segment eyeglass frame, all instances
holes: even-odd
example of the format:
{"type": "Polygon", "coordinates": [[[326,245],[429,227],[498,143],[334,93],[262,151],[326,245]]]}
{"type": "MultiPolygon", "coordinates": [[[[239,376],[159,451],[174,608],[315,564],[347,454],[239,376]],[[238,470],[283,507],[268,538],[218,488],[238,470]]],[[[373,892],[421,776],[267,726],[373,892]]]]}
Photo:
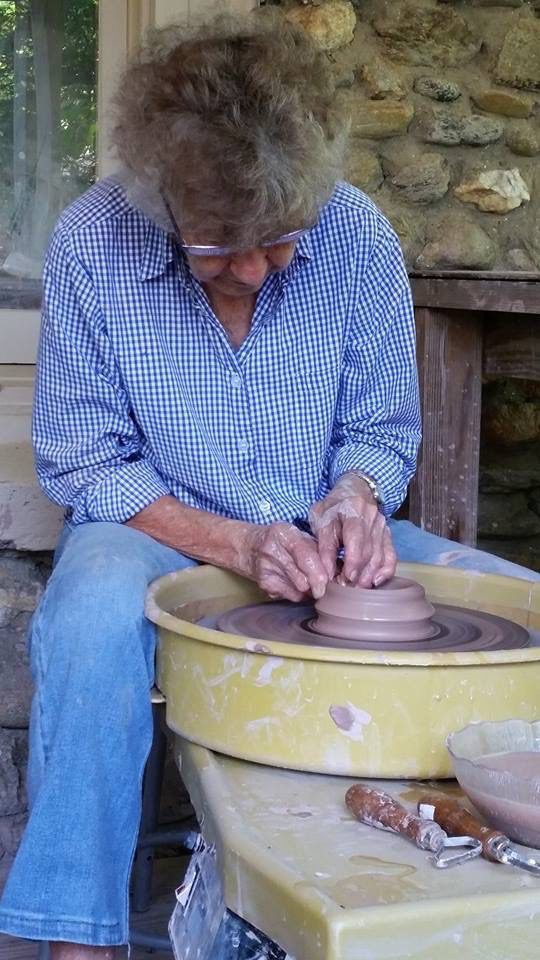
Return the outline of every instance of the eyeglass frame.
{"type": "MultiPolygon", "coordinates": [[[[230,256],[244,252],[249,248],[240,248],[232,246],[206,245],[188,244],[184,242],[178,224],[166,197],[162,195],[163,202],[173,227],[176,242],[186,254],[197,257],[212,256],[230,256]]],[[[307,234],[311,228],[303,228],[283,235],[276,239],[271,241],[262,241],[255,245],[261,247],[268,248],[296,241],[307,234]]]]}

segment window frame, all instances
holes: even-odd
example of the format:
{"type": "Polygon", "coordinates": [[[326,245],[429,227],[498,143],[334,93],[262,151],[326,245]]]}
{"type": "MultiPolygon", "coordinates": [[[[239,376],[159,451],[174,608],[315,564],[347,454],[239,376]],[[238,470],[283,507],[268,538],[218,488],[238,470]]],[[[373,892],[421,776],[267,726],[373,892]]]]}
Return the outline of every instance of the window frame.
{"type": "MultiPolygon", "coordinates": [[[[109,100],[128,57],[138,44],[148,27],[153,24],[160,26],[175,18],[201,15],[213,8],[215,0],[98,0],[98,45],[99,55],[97,69],[97,178],[106,176],[114,172],[115,162],[110,151],[107,120],[109,100]]],[[[8,281],[0,285],[0,382],[2,366],[8,364],[35,364],[40,320],[40,281],[8,281]]],[[[227,6],[233,12],[246,13],[256,5],[256,0],[228,0],[227,6]]]]}

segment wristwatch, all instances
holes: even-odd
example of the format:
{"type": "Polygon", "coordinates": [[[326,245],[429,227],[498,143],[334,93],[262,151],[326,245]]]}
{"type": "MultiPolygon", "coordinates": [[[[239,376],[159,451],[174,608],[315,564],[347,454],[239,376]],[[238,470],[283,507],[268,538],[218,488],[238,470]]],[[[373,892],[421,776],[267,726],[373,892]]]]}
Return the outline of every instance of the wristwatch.
{"type": "Polygon", "coordinates": [[[363,480],[369,488],[375,500],[379,507],[383,507],[383,499],[379,488],[375,480],[370,476],[358,470],[353,470],[352,472],[363,480]]]}

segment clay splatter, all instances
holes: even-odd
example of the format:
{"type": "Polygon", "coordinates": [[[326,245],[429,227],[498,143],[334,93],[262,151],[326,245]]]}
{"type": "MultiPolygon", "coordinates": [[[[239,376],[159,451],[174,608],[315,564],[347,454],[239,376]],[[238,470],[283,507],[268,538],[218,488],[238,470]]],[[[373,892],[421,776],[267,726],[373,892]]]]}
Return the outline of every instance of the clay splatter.
{"type": "Polygon", "coordinates": [[[372,721],[371,715],[365,711],[355,706],[348,701],[345,705],[331,705],[329,709],[330,716],[338,728],[347,736],[351,739],[357,741],[363,741],[364,727],[372,721]]]}
{"type": "Polygon", "coordinates": [[[272,679],[272,674],[275,669],[283,664],[283,658],[277,657],[270,657],[259,670],[257,678],[255,681],[255,686],[263,686],[269,684],[272,679]]]}

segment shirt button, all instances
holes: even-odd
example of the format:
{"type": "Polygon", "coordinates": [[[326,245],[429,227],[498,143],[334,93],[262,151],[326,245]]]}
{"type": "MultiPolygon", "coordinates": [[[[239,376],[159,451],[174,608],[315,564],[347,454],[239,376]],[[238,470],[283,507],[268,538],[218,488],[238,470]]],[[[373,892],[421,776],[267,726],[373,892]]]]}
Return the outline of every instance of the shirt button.
{"type": "Polygon", "coordinates": [[[247,439],[243,438],[238,441],[238,450],[241,452],[247,452],[249,449],[249,442],[247,439]]]}
{"type": "Polygon", "coordinates": [[[241,379],[239,375],[235,374],[231,375],[230,380],[231,385],[235,388],[239,388],[241,385],[241,379]]]}
{"type": "Polygon", "coordinates": [[[272,509],[272,505],[270,501],[266,500],[262,500],[259,505],[261,511],[264,515],[268,515],[271,511],[272,509]]]}

